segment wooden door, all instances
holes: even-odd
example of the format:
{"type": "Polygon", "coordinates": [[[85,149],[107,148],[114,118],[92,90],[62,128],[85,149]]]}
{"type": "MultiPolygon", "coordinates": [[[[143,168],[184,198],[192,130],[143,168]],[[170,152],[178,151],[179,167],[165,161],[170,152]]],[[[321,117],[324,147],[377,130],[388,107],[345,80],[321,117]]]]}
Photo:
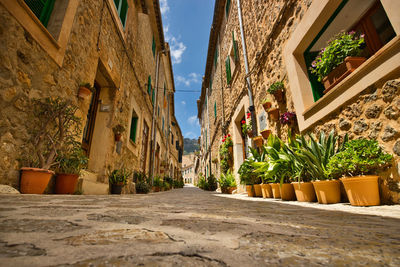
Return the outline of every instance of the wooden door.
{"type": "Polygon", "coordinates": [[[86,123],[83,134],[82,147],[82,148],[85,152],[86,156],[88,156],[89,158],[91,144],[93,136],[93,132],[94,130],[97,111],[99,99],[100,90],[100,86],[96,83],[95,82],[94,88],[94,92],[92,93],[92,97],[89,109],[88,111],[86,123]]]}

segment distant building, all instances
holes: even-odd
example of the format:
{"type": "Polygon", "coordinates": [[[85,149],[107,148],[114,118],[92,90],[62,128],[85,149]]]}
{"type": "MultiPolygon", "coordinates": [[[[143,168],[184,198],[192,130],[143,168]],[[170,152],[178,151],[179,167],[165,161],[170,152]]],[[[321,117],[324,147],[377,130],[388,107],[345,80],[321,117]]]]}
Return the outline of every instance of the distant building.
{"type": "Polygon", "coordinates": [[[182,167],[182,174],[185,184],[194,184],[195,182],[195,161],[197,157],[196,157],[195,153],[190,153],[192,154],[185,155],[183,156],[182,167]]]}

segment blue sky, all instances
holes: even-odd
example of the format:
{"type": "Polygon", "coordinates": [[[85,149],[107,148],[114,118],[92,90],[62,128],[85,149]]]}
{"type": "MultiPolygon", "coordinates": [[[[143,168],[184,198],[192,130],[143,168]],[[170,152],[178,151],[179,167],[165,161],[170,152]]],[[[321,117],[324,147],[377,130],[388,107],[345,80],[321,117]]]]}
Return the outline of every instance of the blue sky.
{"type": "Polygon", "coordinates": [[[200,91],[201,87],[201,81],[204,74],[210,29],[212,21],[214,4],[214,0],[160,0],[160,4],[163,22],[165,39],[170,44],[174,75],[176,93],[175,94],[175,115],[181,128],[184,137],[193,138],[197,138],[200,134],[200,129],[197,118],[197,107],[196,100],[200,97],[200,92],[178,92],[181,90],[200,91]]]}

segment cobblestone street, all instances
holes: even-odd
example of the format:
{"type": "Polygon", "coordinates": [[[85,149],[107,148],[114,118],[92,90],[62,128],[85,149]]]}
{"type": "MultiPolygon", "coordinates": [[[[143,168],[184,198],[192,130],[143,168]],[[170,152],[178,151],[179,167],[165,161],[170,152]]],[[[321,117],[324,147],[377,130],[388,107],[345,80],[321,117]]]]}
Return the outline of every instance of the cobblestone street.
{"type": "MultiPolygon", "coordinates": [[[[187,187],[154,194],[112,196],[4,195],[0,195],[0,266],[131,266],[135,265],[150,266],[289,266],[297,265],[310,266],[400,266],[400,218],[386,217],[311,208],[272,201],[245,201],[243,197],[222,197],[214,192],[205,192],[193,187],[187,187]]],[[[394,210],[398,211],[397,206],[392,206],[394,210]]]]}

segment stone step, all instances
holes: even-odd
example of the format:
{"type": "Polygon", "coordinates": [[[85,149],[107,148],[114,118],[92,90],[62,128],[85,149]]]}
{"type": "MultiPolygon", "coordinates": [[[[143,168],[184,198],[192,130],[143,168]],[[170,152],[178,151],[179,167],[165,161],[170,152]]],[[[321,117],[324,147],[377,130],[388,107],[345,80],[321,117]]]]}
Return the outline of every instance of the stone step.
{"type": "Polygon", "coordinates": [[[91,172],[87,170],[81,170],[80,177],[81,178],[89,181],[96,182],[98,177],[97,173],[91,172]]]}
{"type": "Polygon", "coordinates": [[[86,170],[82,170],[81,173],[78,184],[78,190],[84,195],[105,195],[109,194],[109,185],[105,183],[99,182],[97,181],[98,175],[95,173],[86,170]]]}

